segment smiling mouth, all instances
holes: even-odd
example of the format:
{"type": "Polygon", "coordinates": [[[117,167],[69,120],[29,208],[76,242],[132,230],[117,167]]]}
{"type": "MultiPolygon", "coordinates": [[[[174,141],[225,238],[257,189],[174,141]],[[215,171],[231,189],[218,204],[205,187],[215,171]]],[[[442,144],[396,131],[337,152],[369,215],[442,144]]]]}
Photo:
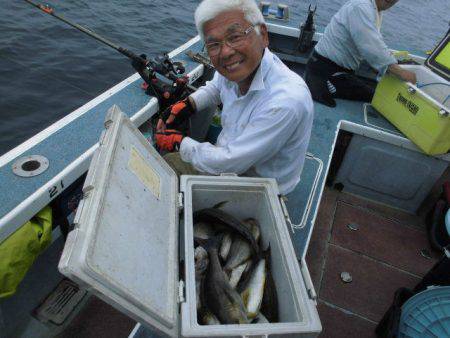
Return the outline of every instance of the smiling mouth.
{"type": "Polygon", "coordinates": [[[224,66],[224,68],[228,71],[232,71],[239,67],[243,62],[244,61],[237,61],[237,62],[227,65],[224,66]]]}

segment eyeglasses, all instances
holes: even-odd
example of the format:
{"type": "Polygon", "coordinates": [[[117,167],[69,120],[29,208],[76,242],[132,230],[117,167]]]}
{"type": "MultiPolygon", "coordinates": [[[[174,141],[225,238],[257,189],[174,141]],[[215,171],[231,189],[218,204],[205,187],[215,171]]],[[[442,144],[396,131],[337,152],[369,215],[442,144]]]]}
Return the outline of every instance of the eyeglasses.
{"type": "Polygon", "coordinates": [[[240,31],[234,32],[226,36],[222,41],[218,42],[211,42],[205,44],[206,49],[210,57],[217,56],[220,52],[223,44],[225,44],[229,47],[234,49],[243,46],[248,36],[251,32],[255,30],[255,26],[251,26],[244,31],[240,31]]]}

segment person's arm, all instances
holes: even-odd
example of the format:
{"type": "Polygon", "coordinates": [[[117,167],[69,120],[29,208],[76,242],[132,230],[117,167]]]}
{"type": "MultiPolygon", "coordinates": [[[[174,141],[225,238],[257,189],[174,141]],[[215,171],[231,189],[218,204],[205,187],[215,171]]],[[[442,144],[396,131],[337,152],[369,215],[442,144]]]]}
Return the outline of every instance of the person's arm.
{"type": "Polygon", "coordinates": [[[383,39],[376,25],[376,14],[373,7],[370,5],[357,5],[353,10],[351,14],[348,18],[348,28],[351,36],[362,58],[366,60],[366,62],[379,72],[379,75],[384,75],[390,65],[397,64],[397,61],[388,48],[383,39]]]}
{"type": "MultiPolygon", "coordinates": [[[[213,145],[206,142],[200,143],[188,137],[184,138],[180,147],[180,153],[183,160],[192,164],[197,170],[216,175],[221,173],[228,172],[239,174],[246,172],[249,168],[260,161],[274,156],[286,143],[293,133],[295,129],[299,127],[301,117],[292,107],[287,106],[283,107],[262,107],[257,116],[251,120],[240,135],[223,147],[213,145]]],[[[303,114],[310,114],[306,110],[303,114]]]]}
{"type": "Polygon", "coordinates": [[[215,72],[213,79],[211,81],[207,81],[205,85],[201,87],[196,91],[189,96],[189,99],[196,112],[204,109],[210,107],[217,106],[221,103],[220,95],[220,91],[221,81],[219,73],[215,72]]]}
{"type": "Polygon", "coordinates": [[[417,83],[417,78],[415,73],[402,68],[402,67],[397,64],[393,64],[388,67],[388,72],[396,76],[402,80],[415,84],[417,83]]]}
{"type": "Polygon", "coordinates": [[[397,61],[388,48],[383,39],[381,34],[375,25],[376,19],[373,15],[373,9],[369,6],[357,6],[349,19],[349,26],[352,37],[359,51],[365,60],[373,67],[379,71],[379,75],[384,75],[386,71],[407,82],[416,83],[416,74],[404,69],[397,64],[397,61]]]}

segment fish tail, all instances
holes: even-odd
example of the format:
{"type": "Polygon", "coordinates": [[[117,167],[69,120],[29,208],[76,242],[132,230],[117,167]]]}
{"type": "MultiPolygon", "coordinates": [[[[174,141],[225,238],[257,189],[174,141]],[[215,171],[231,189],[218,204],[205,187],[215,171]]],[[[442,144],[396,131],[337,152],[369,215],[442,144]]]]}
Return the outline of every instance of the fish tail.
{"type": "Polygon", "coordinates": [[[224,233],[219,233],[219,234],[209,239],[194,238],[194,242],[198,245],[202,246],[206,251],[208,251],[212,249],[218,249],[222,241],[222,239],[224,235],[224,233]]]}

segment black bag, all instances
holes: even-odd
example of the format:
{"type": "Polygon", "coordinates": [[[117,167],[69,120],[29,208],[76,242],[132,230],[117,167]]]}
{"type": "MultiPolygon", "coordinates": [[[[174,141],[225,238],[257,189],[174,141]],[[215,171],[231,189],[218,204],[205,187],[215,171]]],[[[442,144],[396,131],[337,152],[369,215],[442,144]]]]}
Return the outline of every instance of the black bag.
{"type": "Polygon", "coordinates": [[[403,305],[408,299],[414,295],[414,293],[412,290],[405,288],[398,288],[394,295],[394,299],[392,304],[385,314],[380,322],[377,326],[375,330],[377,337],[390,338],[395,338],[398,333],[401,313],[401,309],[403,305]]]}
{"type": "Polygon", "coordinates": [[[443,258],[433,266],[430,270],[414,288],[413,290],[405,288],[399,288],[395,293],[393,303],[387,311],[378,325],[375,330],[377,337],[382,338],[393,338],[397,337],[401,314],[401,308],[406,301],[414,295],[424,290],[430,286],[450,286],[450,248],[445,250],[445,254],[443,258]]]}

